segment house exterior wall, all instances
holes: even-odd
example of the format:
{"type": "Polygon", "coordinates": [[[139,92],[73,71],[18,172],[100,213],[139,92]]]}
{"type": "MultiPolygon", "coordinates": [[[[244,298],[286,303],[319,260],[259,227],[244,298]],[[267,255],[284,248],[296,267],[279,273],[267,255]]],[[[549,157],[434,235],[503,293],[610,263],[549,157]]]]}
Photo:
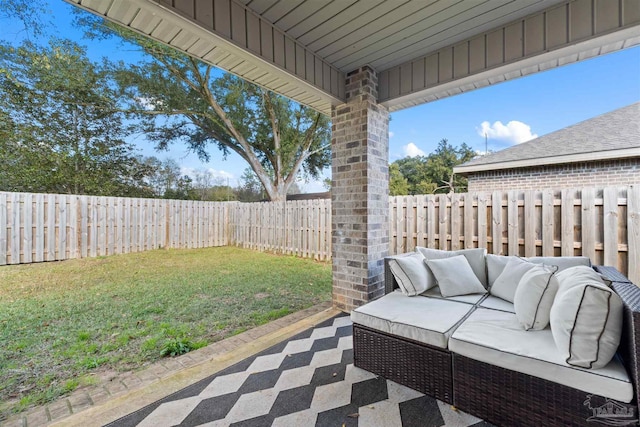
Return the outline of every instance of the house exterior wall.
{"type": "Polygon", "coordinates": [[[636,158],[606,161],[577,163],[558,165],[548,165],[536,167],[479,172],[468,174],[468,191],[472,192],[479,191],[488,191],[540,189],[627,185],[640,183],[640,157],[636,158]]]}

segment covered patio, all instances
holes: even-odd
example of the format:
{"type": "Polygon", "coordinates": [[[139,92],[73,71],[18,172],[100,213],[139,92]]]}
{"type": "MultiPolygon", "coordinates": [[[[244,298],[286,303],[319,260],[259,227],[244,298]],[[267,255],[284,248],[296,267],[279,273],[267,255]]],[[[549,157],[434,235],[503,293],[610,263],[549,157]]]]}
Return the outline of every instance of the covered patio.
{"type": "MultiPolygon", "coordinates": [[[[283,323],[266,338],[248,335],[240,354],[226,351],[208,354],[191,369],[172,373],[173,384],[158,382],[119,397],[59,423],[70,425],[100,424],[134,412],[197,381],[209,381],[183,395],[152,408],[141,417],[127,420],[135,425],[177,425],[192,415],[196,404],[220,395],[206,392],[217,379],[209,376],[224,368],[220,376],[245,375],[233,393],[238,393],[250,374],[265,374],[271,367],[256,368],[258,364],[278,359],[278,375],[271,384],[242,392],[223,415],[206,423],[194,418],[193,425],[252,425],[271,425],[276,398],[267,391],[277,389],[287,358],[303,353],[308,360],[290,369],[315,368],[309,376],[327,377],[315,385],[309,402],[310,411],[319,388],[340,383],[344,386],[367,382],[366,399],[355,401],[336,386],[324,389],[332,404],[319,404],[315,411],[282,421],[282,425],[306,425],[320,413],[342,408],[343,413],[327,415],[328,424],[337,420],[363,425],[402,425],[404,412],[412,414],[406,403],[424,396],[389,381],[382,386],[364,370],[353,369],[348,317],[341,315],[385,294],[384,259],[388,254],[389,236],[388,166],[389,162],[389,113],[640,44],[640,2],[633,0],[476,0],[405,1],[386,0],[66,0],[89,11],[322,112],[332,119],[332,216],[333,308],[324,308],[288,328],[283,323]],[[235,416],[234,409],[244,395],[266,391],[269,409],[253,418],[235,416]],[[351,408],[363,408],[356,414],[344,412],[351,408]],[[291,350],[304,344],[310,348],[291,350]],[[368,398],[378,390],[381,396],[368,398]]],[[[421,405],[431,405],[436,418],[422,425],[486,425],[481,420],[459,413],[434,399],[421,405]]]]}
{"type": "Polygon", "coordinates": [[[457,0],[425,1],[369,0],[365,1],[293,0],[72,0],[78,6],[331,116],[332,122],[332,185],[333,305],[346,312],[384,294],[383,259],[388,253],[388,125],[391,112],[517,78],[640,44],[640,3],[633,0],[531,0],[513,1],[493,0],[463,1],[457,0]]]}

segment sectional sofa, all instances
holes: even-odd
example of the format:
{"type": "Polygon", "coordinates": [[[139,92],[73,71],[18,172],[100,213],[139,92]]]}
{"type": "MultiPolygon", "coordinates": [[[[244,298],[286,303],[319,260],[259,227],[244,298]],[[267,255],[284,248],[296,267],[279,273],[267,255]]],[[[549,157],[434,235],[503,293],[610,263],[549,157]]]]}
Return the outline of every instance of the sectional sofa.
{"type": "Polygon", "coordinates": [[[591,425],[595,422],[607,425],[638,425],[638,387],[640,367],[640,289],[614,268],[593,266],[586,257],[520,258],[486,254],[484,248],[445,252],[417,247],[416,252],[385,258],[385,295],[351,312],[354,329],[354,364],[359,367],[442,400],[494,424],[512,426],[591,425]]]}

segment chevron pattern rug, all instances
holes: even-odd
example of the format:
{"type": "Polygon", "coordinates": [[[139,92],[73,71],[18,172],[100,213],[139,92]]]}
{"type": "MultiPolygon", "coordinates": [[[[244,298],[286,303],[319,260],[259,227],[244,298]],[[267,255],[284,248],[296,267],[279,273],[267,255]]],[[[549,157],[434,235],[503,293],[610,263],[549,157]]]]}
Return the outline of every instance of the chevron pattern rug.
{"type": "Polygon", "coordinates": [[[349,427],[354,426],[391,427],[490,426],[477,418],[452,409],[450,405],[353,366],[352,328],[349,316],[341,315],[192,385],[108,425],[114,427],[217,426],[293,426],[318,426],[349,427]]]}

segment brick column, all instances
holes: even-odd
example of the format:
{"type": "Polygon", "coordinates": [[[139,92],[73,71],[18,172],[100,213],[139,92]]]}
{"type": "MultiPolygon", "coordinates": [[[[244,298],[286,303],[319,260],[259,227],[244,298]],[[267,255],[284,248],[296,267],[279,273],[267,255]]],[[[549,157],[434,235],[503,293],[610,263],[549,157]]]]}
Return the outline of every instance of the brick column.
{"type": "Polygon", "coordinates": [[[384,271],[383,258],[388,255],[389,235],[388,200],[388,136],[389,114],[387,109],[377,103],[377,76],[374,70],[366,66],[347,74],[346,87],[346,103],[332,108],[332,218],[333,304],[337,308],[346,312],[384,294],[384,271]]]}

